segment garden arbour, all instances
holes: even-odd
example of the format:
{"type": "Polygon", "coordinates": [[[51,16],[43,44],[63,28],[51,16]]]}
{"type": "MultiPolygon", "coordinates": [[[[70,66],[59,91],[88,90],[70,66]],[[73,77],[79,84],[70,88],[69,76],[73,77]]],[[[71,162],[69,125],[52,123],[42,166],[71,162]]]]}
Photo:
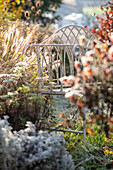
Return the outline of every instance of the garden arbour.
{"type": "MultiPolygon", "coordinates": [[[[32,56],[35,52],[37,59],[38,83],[37,91],[39,94],[46,95],[64,95],[66,90],[69,90],[69,86],[73,84],[69,84],[63,85],[60,80],[61,77],[70,75],[72,75],[68,77],[70,78],[70,82],[72,82],[71,79],[76,74],[76,70],[74,64],[75,61],[80,61],[82,56],[90,49],[90,46],[92,41],[98,39],[91,32],[84,28],[79,26],[73,25],[68,25],[59,29],[46,40],[43,42],[39,44],[28,44],[26,47],[25,52],[27,56],[32,56]],[[80,37],[84,38],[84,46],[81,46],[80,37]]],[[[84,135],[84,141],[85,139],[85,115],[83,115],[83,131],[75,131],[63,130],[68,132],[83,133],[84,135]]],[[[77,89],[76,87],[76,91],[77,93],[77,89]]],[[[75,119],[77,118],[75,115],[75,119]]],[[[55,129],[53,128],[53,130],[57,130],[55,129]]],[[[61,130],[62,132],[62,129],[58,129],[61,130]]]]}

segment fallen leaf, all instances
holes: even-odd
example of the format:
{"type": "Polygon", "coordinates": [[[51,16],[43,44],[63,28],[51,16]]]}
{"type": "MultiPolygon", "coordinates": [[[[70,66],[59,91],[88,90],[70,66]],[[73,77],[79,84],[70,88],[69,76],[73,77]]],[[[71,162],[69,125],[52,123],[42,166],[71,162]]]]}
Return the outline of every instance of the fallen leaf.
{"type": "Polygon", "coordinates": [[[113,132],[113,127],[111,126],[109,126],[109,131],[112,132],[113,132]]]}
{"type": "Polygon", "coordinates": [[[65,127],[70,126],[70,122],[71,124],[70,120],[63,120],[62,126],[63,125],[65,127]]]}
{"type": "Polygon", "coordinates": [[[93,130],[89,128],[87,128],[87,132],[91,135],[94,135],[95,134],[94,130],[93,130]]]}
{"type": "Polygon", "coordinates": [[[94,123],[93,120],[88,120],[87,123],[91,125],[94,123]]]}
{"type": "Polygon", "coordinates": [[[61,112],[59,113],[59,117],[64,119],[65,118],[66,118],[64,114],[61,112]]]}

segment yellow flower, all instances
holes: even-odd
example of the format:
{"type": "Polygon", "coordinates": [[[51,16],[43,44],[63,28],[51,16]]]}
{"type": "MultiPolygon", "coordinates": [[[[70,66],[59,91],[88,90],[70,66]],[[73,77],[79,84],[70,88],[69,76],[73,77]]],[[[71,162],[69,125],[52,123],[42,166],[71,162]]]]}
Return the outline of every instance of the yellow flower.
{"type": "Polygon", "coordinates": [[[2,107],[0,105],[0,109],[2,112],[2,107]]]}
{"type": "Polygon", "coordinates": [[[21,0],[21,3],[25,3],[25,0],[21,0]]]}
{"type": "Polygon", "coordinates": [[[113,154],[113,151],[105,150],[104,153],[107,154],[113,154]]]}
{"type": "Polygon", "coordinates": [[[20,2],[20,0],[15,0],[15,1],[18,5],[20,2]]]}
{"type": "Polygon", "coordinates": [[[23,9],[20,5],[18,8],[19,12],[20,11],[23,9]]]}
{"type": "Polygon", "coordinates": [[[113,151],[109,151],[110,154],[113,154],[113,151]]]}
{"type": "Polygon", "coordinates": [[[15,9],[12,11],[15,13],[17,13],[17,10],[15,9]]]}
{"type": "Polygon", "coordinates": [[[13,3],[11,4],[15,6],[15,2],[11,2],[13,3]]]}

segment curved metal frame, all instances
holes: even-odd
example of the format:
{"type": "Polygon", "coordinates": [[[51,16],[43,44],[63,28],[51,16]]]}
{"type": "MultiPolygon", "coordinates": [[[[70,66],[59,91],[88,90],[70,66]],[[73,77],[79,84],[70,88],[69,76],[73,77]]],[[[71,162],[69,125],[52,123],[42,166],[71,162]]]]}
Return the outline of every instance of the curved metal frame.
{"type": "MultiPolygon", "coordinates": [[[[31,46],[38,46],[44,44],[45,44],[51,40],[53,39],[54,40],[53,38],[57,35],[60,33],[58,32],[63,32],[61,33],[65,35],[68,40],[70,36],[70,32],[68,35],[68,37],[65,33],[65,32],[68,28],[68,32],[69,30],[73,35],[73,36],[76,40],[78,35],[84,35],[80,33],[81,29],[85,34],[86,36],[89,40],[90,43],[93,39],[96,39],[98,42],[98,38],[91,32],[85,28],[80,26],[74,25],[66,25],[68,26],[64,26],[60,28],[51,35],[51,36],[41,43],[37,44],[28,44],[25,48],[26,51],[28,47],[31,46]],[[73,30],[78,30],[76,31],[78,32],[76,36],[73,32],[73,30]]],[[[62,41],[61,37],[60,39],[62,43],[57,43],[57,45],[64,44],[62,41]]],[[[51,45],[56,44],[56,41],[55,43],[51,43],[51,45]]],[[[69,44],[74,45],[76,44],[71,44],[71,43],[69,44]]],[[[66,43],[65,45],[67,45],[66,43]]],[[[78,43],[79,45],[79,42],[78,43]]],[[[49,46],[49,43],[48,44],[49,46]]]]}

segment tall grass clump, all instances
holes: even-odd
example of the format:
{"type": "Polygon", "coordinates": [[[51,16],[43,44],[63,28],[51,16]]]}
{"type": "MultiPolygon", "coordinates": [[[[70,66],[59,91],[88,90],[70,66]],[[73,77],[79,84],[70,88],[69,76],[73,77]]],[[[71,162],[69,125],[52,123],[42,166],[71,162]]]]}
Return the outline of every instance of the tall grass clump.
{"type": "MultiPolygon", "coordinates": [[[[13,22],[8,22],[3,26],[1,26],[0,35],[0,70],[0,117],[7,114],[10,117],[9,120],[15,129],[19,129],[24,126],[26,120],[31,120],[38,123],[39,119],[39,117],[42,118],[42,114],[43,114],[48,117],[48,103],[46,99],[39,98],[36,91],[38,88],[38,81],[37,79],[38,75],[37,70],[36,55],[37,54],[33,53],[28,57],[24,54],[24,50],[26,45],[32,43],[39,43],[45,39],[45,32],[47,32],[47,28],[42,28],[39,24],[33,25],[27,25],[23,22],[18,20],[13,22]]],[[[49,30],[48,33],[49,35],[49,30]]]]}

